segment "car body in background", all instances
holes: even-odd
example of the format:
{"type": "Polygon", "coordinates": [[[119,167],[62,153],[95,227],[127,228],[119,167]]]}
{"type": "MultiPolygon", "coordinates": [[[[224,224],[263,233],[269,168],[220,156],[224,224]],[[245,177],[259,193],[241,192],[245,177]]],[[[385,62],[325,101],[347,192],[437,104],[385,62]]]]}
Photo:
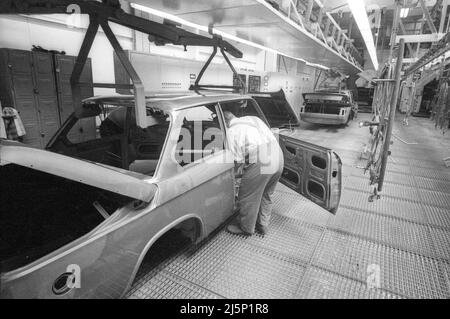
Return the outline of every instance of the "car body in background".
{"type": "Polygon", "coordinates": [[[316,124],[339,125],[346,125],[352,119],[356,118],[358,111],[358,106],[353,97],[353,93],[348,90],[338,91],[318,91],[311,93],[304,93],[303,96],[304,102],[300,112],[300,116],[303,121],[316,124]]]}
{"type": "Polygon", "coordinates": [[[193,242],[199,242],[234,216],[235,198],[234,162],[225,138],[227,131],[223,115],[223,111],[231,111],[238,117],[251,115],[259,117],[276,131],[285,159],[285,167],[280,182],[333,213],[338,209],[341,191],[341,160],[332,150],[293,138],[289,126],[298,124],[298,118],[280,93],[263,93],[254,95],[210,93],[146,97],[148,128],[139,128],[133,122],[134,96],[106,96],[87,99],[67,120],[50,141],[45,151],[16,142],[0,140],[0,166],[2,206],[0,214],[0,258],[1,272],[0,298],[115,298],[123,296],[129,289],[141,264],[155,243],[170,231],[177,230],[193,242]],[[97,131],[89,140],[78,138],[84,124],[95,119],[97,131]]]}

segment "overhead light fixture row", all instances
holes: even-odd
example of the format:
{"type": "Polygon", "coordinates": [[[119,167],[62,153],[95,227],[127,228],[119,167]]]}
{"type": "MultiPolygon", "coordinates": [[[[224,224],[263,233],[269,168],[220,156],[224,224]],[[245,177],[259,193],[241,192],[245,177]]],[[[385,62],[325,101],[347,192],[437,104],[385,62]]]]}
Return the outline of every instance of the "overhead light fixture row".
{"type": "MultiPolygon", "coordinates": [[[[151,8],[141,5],[134,3],[130,3],[131,7],[137,10],[149,13],[149,14],[157,16],[164,19],[167,19],[180,24],[184,26],[192,28],[202,32],[209,33],[209,27],[190,22],[174,15],[151,8]]],[[[287,55],[277,50],[269,48],[251,41],[246,40],[216,29],[212,30],[216,34],[221,36],[226,39],[240,43],[262,50],[270,52],[300,61],[305,62],[309,66],[325,70],[329,70],[329,68],[323,65],[309,62],[303,59],[298,58],[287,55]]]]}
{"type": "Polygon", "coordinates": [[[365,7],[364,1],[358,0],[347,0],[351,11],[354,18],[363,38],[370,57],[375,70],[377,70],[379,65],[378,62],[377,55],[371,28],[365,7]]]}
{"type": "Polygon", "coordinates": [[[406,18],[409,14],[409,10],[411,9],[407,8],[402,8],[400,11],[400,17],[402,18],[406,18]]]}

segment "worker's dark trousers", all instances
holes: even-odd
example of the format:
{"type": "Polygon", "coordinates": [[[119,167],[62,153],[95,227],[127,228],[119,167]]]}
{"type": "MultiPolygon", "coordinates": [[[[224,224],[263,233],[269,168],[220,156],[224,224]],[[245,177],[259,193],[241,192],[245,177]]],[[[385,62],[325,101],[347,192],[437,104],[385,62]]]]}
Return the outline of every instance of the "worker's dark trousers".
{"type": "Polygon", "coordinates": [[[238,194],[239,222],[241,229],[246,232],[252,234],[255,232],[255,225],[267,227],[269,223],[272,211],[272,202],[271,197],[280,178],[283,170],[284,162],[281,150],[280,150],[275,162],[277,167],[271,170],[270,174],[266,173],[264,169],[266,165],[260,162],[245,165],[238,194]]]}

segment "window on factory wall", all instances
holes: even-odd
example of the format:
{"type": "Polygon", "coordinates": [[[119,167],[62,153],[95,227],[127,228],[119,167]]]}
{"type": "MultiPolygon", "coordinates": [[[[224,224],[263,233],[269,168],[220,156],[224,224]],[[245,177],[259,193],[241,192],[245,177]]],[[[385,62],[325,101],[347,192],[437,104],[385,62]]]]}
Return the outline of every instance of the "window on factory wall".
{"type": "Polygon", "coordinates": [[[224,149],[224,129],[217,114],[217,104],[202,106],[198,106],[182,111],[181,116],[183,120],[177,144],[175,157],[178,164],[182,166],[188,165],[224,149]]]}

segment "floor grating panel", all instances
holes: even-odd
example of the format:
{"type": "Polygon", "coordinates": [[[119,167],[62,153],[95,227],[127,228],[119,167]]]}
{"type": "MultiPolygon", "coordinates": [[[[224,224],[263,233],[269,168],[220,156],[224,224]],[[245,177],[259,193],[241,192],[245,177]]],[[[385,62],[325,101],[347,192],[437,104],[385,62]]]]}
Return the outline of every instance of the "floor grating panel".
{"type": "MultiPolygon", "coordinates": [[[[383,183],[383,188],[382,192],[384,196],[392,197],[396,197],[402,199],[413,201],[418,201],[418,192],[416,188],[409,186],[395,184],[388,182],[383,183]]],[[[367,178],[365,178],[350,176],[344,185],[345,188],[356,190],[365,191],[370,193],[374,186],[369,185],[369,182],[367,178]]]]}
{"type": "Polygon", "coordinates": [[[372,202],[368,202],[368,197],[370,193],[355,191],[346,189],[343,193],[339,210],[343,207],[376,213],[396,218],[408,220],[419,223],[424,221],[423,210],[420,203],[411,201],[403,200],[402,199],[383,196],[381,200],[376,200],[372,202]]]}
{"type": "Polygon", "coordinates": [[[448,209],[435,207],[431,206],[428,206],[424,207],[424,212],[426,216],[426,218],[430,226],[431,225],[437,227],[445,228],[450,230],[450,212],[448,209]]]}
{"type": "Polygon", "coordinates": [[[222,297],[188,281],[181,279],[167,271],[161,271],[157,272],[152,272],[146,275],[141,282],[134,287],[126,297],[134,299],[161,299],[165,298],[180,299],[217,299],[222,297]]]}
{"type": "MultiPolygon", "coordinates": [[[[367,201],[372,189],[368,184],[368,177],[361,168],[365,163],[359,156],[367,137],[355,122],[337,131],[304,124],[295,135],[309,141],[333,148],[343,159],[343,190],[337,215],[333,215],[279,183],[273,197],[274,209],[268,235],[247,237],[231,235],[222,230],[197,247],[185,249],[156,265],[143,265],[127,297],[134,298],[450,298],[450,168],[443,167],[442,158],[450,155],[450,137],[441,136],[428,119],[411,118],[409,127],[396,123],[395,135],[418,145],[407,145],[395,138],[392,148],[392,157],[389,161],[381,198],[371,203],[367,201]]],[[[361,118],[369,118],[369,114],[361,114],[361,118]]]]}
{"type": "Polygon", "coordinates": [[[298,196],[298,194],[275,192],[274,197],[273,195],[274,212],[279,215],[302,221],[306,223],[322,226],[327,223],[327,220],[332,217],[329,213],[320,207],[310,201],[308,201],[303,197],[298,196]]]}
{"type": "Polygon", "coordinates": [[[412,175],[408,175],[399,173],[389,172],[385,177],[385,181],[394,184],[404,185],[411,186],[415,186],[415,183],[414,178],[412,175]]]}
{"type": "Polygon", "coordinates": [[[450,179],[450,171],[449,169],[441,168],[437,169],[425,168],[414,168],[413,172],[411,173],[415,175],[413,176],[417,176],[444,181],[449,181],[450,179]]]}
{"type": "Polygon", "coordinates": [[[439,191],[434,191],[423,189],[419,189],[418,192],[421,202],[425,205],[432,206],[436,206],[444,208],[447,208],[450,212],[450,194],[439,191]]]}
{"type": "Polygon", "coordinates": [[[422,256],[418,254],[397,249],[362,239],[332,231],[327,231],[313,263],[314,265],[361,281],[366,283],[370,267],[379,267],[380,289],[389,292],[410,298],[449,298],[449,292],[445,277],[439,267],[440,261],[435,259],[422,256]]]}
{"type": "MultiPolygon", "coordinates": [[[[185,279],[202,286],[220,295],[230,298],[273,298],[278,295],[282,298],[291,298],[304,272],[305,264],[300,261],[302,249],[296,249],[296,255],[287,256],[285,250],[281,255],[279,251],[274,251],[269,247],[260,247],[257,237],[250,238],[238,237],[222,232],[208,244],[190,256],[183,255],[177,260],[166,268],[165,270],[185,279]]],[[[309,259],[312,252],[312,247],[306,247],[306,241],[303,245],[309,259]]]]}
{"type": "Polygon", "coordinates": [[[433,242],[436,248],[438,256],[439,256],[448,260],[450,260],[450,231],[448,230],[433,228],[435,227],[430,227],[430,230],[433,242]]]}
{"type": "Polygon", "coordinates": [[[329,228],[352,234],[396,248],[418,253],[428,256],[435,257],[432,241],[427,226],[413,223],[379,215],[355,210],[341,209],[335,219],[330,223],[329,228]]]}
{"type": "Polygon", "coordinates": [[[433,179],[418,176],[414,178],[418,187],[422,189],[424,188],[429,190],[442,192],[446,193],[450,193],[450,182],[433,179]]]}
{"type": "Polygon", "coordinates": [[[328,271],[314,267],[310,267],[305,274],[305,278],[296,296],[297,298],[312,299],[347,299],[351,298],[364,299],[397,299],[402,297],[386,292],[376,288],[368,288],[367,284],[356,280],[350,279],[328,271]]]}

